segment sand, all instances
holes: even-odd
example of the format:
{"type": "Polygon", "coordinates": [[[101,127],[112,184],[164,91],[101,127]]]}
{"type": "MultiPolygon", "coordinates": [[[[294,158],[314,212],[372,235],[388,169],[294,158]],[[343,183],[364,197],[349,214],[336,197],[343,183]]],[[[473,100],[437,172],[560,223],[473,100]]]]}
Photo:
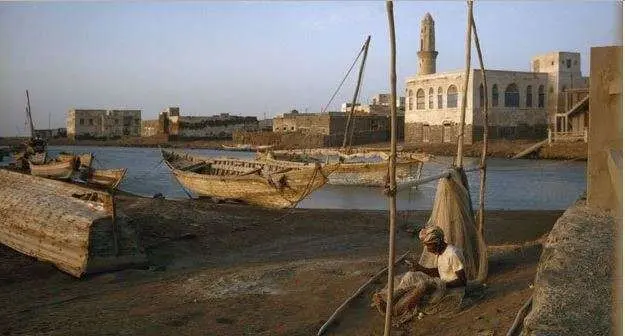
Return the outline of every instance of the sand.
{"type": "MultiPolygon", "coordinates": [[[[130,269],[76,279],[59,271],[51,265],[20,254],[0,245],[0,334],[113,335],[312,335],[353,291],[386,264],[388,213],[381,211],[321,210],[298,209],[283,211],[257,209],[242,205],[214,204],[202,200],[178,201],[122,197],[119,203],[122,210],[137,227],[150,263],[141,269],[130,269]]],[[[550,230],[562,211],[489,211],[486,218],[486,234],[490,255],[490,275],[483,295],[462,310],[450,316],[430,316],[414,321],[395,331],[397,335],[474,335],[505,334],[518,310],[529,296],[541,249],[540,238],[550,230]]],[[[339,321],[328,330],[330,335],[378,335],[382,333],[384,320],[375,309],[369,307],[370,294],[384,285],[378,282],[346,310],[339,321]]],[[[426,221],[429,212],[401,212],[398,217],[397,253],[409,250],[417,255],[422,248],[405,228],[411,224],[426,221]]]]}

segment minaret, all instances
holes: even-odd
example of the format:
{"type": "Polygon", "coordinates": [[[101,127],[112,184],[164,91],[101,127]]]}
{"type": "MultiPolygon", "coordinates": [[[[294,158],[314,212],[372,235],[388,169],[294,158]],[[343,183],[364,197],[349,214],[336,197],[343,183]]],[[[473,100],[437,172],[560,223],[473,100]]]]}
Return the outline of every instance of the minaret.
{"type": "Polygon", "coordinates": [[[427,13],[421,22],[420,41],[420,49],[418,53],[419,63],[419,75],[424,75],[436,73],[436,58],[438,53],[435,49],[435,34],[434,21],[429,13],[427,13]]]}

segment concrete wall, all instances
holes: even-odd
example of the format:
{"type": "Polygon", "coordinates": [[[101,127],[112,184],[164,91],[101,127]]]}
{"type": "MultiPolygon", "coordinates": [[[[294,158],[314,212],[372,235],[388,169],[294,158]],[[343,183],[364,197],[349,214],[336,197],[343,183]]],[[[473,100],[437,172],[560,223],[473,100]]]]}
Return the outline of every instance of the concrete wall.
{"type": "Polygon", "coordinates": [[[587,194],[588,204],[594,206],[614,212],[622,212],[622,201],[618,195],[622,195],[622,184],[614,182],[610,172],[610,161],[615,162],[610,157],[610,150],[620,153],[621,161],[620,171],[617,175],[622,174],[622,75],[622,47],[596,47],[591,49],[589,125],[588,146],[587,194]]]}

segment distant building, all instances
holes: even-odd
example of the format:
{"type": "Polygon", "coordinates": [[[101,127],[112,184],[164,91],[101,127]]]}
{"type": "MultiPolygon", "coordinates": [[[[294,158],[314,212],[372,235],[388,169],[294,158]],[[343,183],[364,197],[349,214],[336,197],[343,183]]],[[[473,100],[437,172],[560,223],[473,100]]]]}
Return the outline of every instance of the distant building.
{"type": "Polygon", "coordinates": [[[68,111],[67,120],[67,134],[70,139],[87,138],[105,138],[128,137],[137,137],[141,135],[141,110],[121,109],[108,110],[102,109],[72,109],[68,111]]]}
{"type": "Polygon", "coordinates": [[[141,125],[141,136],[144,137],[149,137],[158,135],[159,125],[159,120],[142,120],[141,125]]]}
{"type": "Polygon", "coordinates": [[[267,131],[271,132],[273,129],[273,119],[263,119],[258,121],[259,130],[262,131],[267,131]]]}
{"type": "Polygon", "coordinates": [[[62,138],[67,137],[67,129],[65,128],[56,128],[54,129],[45,129],[35,130],[35,137],[39,137],[45,139],[58,138],[62,138]]]}
{"type": "MultiPolygon", "coordinates": [[[[354,113],[358,113],[362,114],[365,113],[369,114],[386,115],[390,115],[391,111],[390,107],[391,95],[390,93],[381,93],[374,96],[371,100],[371,104],[366,105],[362,105],[359,103],[355,103],[354,113]]],[[[399,96],[396,102],[397,109],[396,111],[398,115],[404,114],[405,106],[405,97],[399,96]]],[[[343,103],[341,106],[341,112],[351,112],[351,103],[343,103]]]]}
{"type": "Polygon", "coordinates": [[[435,48],[434,22],[429,12],[421,22],[420,49],[418,56],[419,73],[406,79],[406,96],[405,129],[406,143],[435,142],[456,142],[460,129],[460,113],[463,95],[467,97],[464,138],[466,144],[481,140],[483,132],[482,109],[487,100],[489,109],[489,138],[525,139],[546,138],[549,125],[555,125],[555,114],[566,107],[566,89],[587,87],[588,79],[581,76],[579,53],[557,52],[535,57],[532,62],[532,72],[499,70],[486,70],[485,74],[488,87],[483,88],[481,70],[471,69],[469,73],[467,93],[462,92],[465,74],[465,70],[441,73],[436,73],[436,58],[438,54],[435,48]]]}
{"type": "MultiPolygon", "coordinates": [[[[233,132],[238,130],[255,131],[259,130],[259,125],[257,117],[250,117],[236,116],[226,113],[210,116],[181,116],[179,107],[170,107],[159,114],[157,129],[156,135],[161,134],[165,134],[174,139],[181,138],[188,138],[186,139],[199,138],[231,139],[233,132]]],[[[151,123],[147,123],[143,134],[151,134],[150,127],[151,123]]]]}
{"type": "MultiPolygon", "coordinates": [[[[319,114],[309,113],[304,114],[296,113],[286,113],[273,119],[273,132],[280,133],[299,132],[304,133],[321,134],[327,136],[326,145],[331,146],[341,146],[343,141],[348,114],[340,112],[317,113],[319,114]]],[[[390,140],[390,118],[384,115],[356,114],[353,117],[353,123],[354,127],[352,144],[360,144],[382,142],[390,140]]],[[[398,124],[398,138],[403,139],[403,124],[404,120],[403,116],[398,116],[397,120],[398,124]]]]}

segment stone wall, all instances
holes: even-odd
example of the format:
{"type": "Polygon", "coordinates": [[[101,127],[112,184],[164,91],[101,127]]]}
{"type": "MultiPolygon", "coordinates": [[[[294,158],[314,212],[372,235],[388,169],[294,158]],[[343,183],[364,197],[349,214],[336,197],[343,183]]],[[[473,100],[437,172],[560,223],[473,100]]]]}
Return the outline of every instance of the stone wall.
{"type": "Polygon", "coordinates": [[[146,137],[155,136],[159,134],[158,129],[159,131],[159,120],[142,120],[141,125],[142,123],[141,130],[141,135],[142,137],[146,137]]]}

